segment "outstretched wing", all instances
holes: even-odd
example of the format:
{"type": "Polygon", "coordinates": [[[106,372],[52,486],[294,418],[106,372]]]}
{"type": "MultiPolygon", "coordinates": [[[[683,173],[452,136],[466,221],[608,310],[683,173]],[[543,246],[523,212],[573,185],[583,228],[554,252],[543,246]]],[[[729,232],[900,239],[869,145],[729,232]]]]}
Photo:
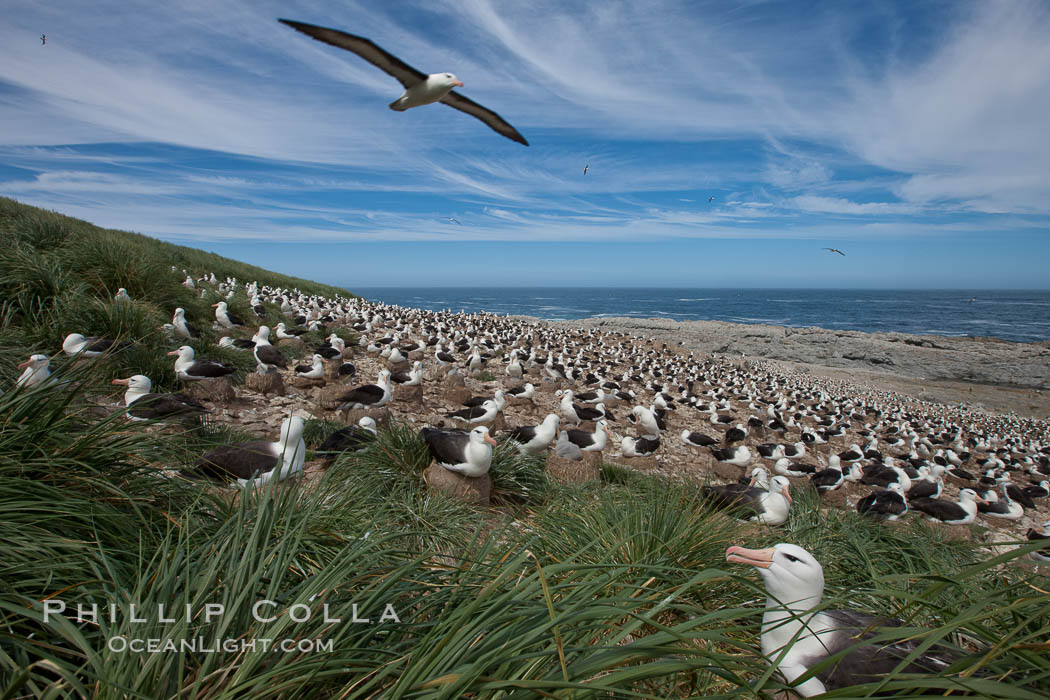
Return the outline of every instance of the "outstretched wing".
{"type": "Polygon", "coordinates": [[[525,138],[512,126],[496,113],[489,109],[482,106],[454,91],[450,91],[440,102],[471,115],[485,123],[491,128],[502,135],[525,146],[529,145],[525,138]]]}
{"type": "Polygon", "coordinates": [[[395,78],[407,89],[426,79],[427,75],[412,67],[375,44],[369,39],[337,30],[286,19],[277,20],[319,41],[353,52],[395,78]]]}

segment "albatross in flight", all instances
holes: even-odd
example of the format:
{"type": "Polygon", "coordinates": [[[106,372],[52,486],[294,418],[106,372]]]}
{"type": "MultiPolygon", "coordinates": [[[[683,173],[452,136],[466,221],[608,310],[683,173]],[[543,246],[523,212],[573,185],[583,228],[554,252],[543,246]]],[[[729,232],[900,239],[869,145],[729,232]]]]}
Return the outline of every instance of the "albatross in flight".
{"type": "Polygon", "coordinates": [[[528,142],[516,129],[494,112],[453,91],[452,87],[462,87],[463,83],[450,73],[424,74],[384,50],[368,39],[337,30],[286,19],[278,19],[283,23],[315,39],[352,52],[394,77],[404,86],[405,92],[388,106],[397,112],[436,102],[440,102],[477,118],[505,137],[528,147],[528,142]]]}
{"type": "Polygon", "coordinates": [[[833,248],[823,248],[823,250],[826,250],[831,252],[836,253],[842,256],[845,256],[845,253],[840,250],[833,248]]]}

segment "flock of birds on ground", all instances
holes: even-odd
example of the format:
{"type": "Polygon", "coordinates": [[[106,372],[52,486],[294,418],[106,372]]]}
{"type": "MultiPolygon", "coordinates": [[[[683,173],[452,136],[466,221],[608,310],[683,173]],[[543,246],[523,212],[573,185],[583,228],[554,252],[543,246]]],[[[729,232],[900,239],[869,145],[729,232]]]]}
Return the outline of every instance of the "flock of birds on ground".
{"type": "MultiPolygon", "coordinates": [[[[768,525],[781,525],[789,518],[793,485],[803,481],[823,494],[858,485],[871,488],[854,506],[863,515],[891,522],[912,513],[949,525],[1042,518],[1050,501],[1050,436],[1044,421],[921,402],[787,374],[771,368],[707,358],[622,333],[565,329],[491,314],[461,314],[389,306],[350,298],[329,299],[288,290],[187,275],[181,284],[217,296],[212,327],[224,333],[219,345],[253,353],[258,374],[287,373],[304,379],[323,379],[329,364],[337,362],[336,381],[354,381],[358,371],[342,337],[331,329],[339,326],[358,337],[356,352],[385,364],[372,383],[349,386],[338,398],[338,409],[379,409],[391,403],[395,386],[411,387],[450,376],[496,372],[506,378],[505,386],[451,408],[444,416],[465,425],[467,431],[427,425],[420,433],[438,464],[470,478],[488,473],[494,441],[489,429],[510,403],[535,406],[552,388],[554,404],[539,423],[508,428],[502,432],[522,453],[576,459],[589,452],[615,453],[626,463],[667,452],[666,442],[678,440],[698,463],[734,465],[746,473],[739,482],[703,486],[708,502],[768,525]],[[271,341],[299,337],[309,330],[330,332],[305,364],[293,365],[271,341]],[[242,288],[254,313],[263,318],[269,306],[279,307],[285,320],[274,326],[252,325],[230,311],[229,302],[242,288]],[[634,430],[614,441],[612,424],[634,430]],[[959,487],[956,498],[948,498],[948,483],[959,487]],[[669,422],[684,426],[668,438],[669,422]]],[[[303,468],[302,417],[289,417],[277,442],[227,447],[207,455],[187,474],[243,484],[283,478],[303,468]]],[[[200,401],[183,393],[153,393],[150,377],[138,375],[113,381],[127,387],[124,399],[130,420],[167,420],[209,411],[200,401]]],[[[230,376],[236,368],[200,356],[187,344],[170,351],[175,376],[184,383],[230,376]]],[[[118,351],[129,342],[70,333],[61,347],[67,355],[88,358],[118,351]]],[[[321,451],[331,455],[376,433],[371,419],[336,433],[321,451]]],[[[24,362],[16,386],[33,386],[49,379],[50,358],[36,353],[24,362]]],[[[163,329],[177,342],[200,336],[180,307],[163,329]]],[[[1030,539],[1050,537],[1050,520],[1027,531],[1030,539]]],[[[113,302],[129,298],[122,288],[113,302]]],[[[1050,551],[1034,555],[1050,562],[1050,551]]]]}
{"type": "MultiPolygon", "coordinates": [[[[197,280],[187,273],[182,285],[216,297],[212,327],[221,334],[219,345],[253,353],[258,374],[283,373],[305,379],[335,378],[339,409],[366,410],[357,424],[334,431],[314,453],[323,459],[366,448],[379,432],[375,418],[366,412],[387,407],[394,399],[394,387],[417,387],[455,377],[502,376],[501,387],[445,409],[444,419],[461,423],[463,430],[428,424],[418,432],[437,464],[470,480],[487,475],[496,441],[489,428],[513,404],[549,411],[539,422],[504,429],[501,434],[523,453],[579,460],[588,452],[605,453],[625,464],[679,450],[699,466],[731,465],[746,474],[741,480],[701,486],[707,504],[773,527],[788,521],[793,491],[801,482],[825,495],[846,488],[868,488],[855,507],[862,515],[892,522],[912,512],[947,525],[1032,519],[1028,540],[1050,540],[1050,521],[1044,521],[1050,501],[1050,435],[1045,421],[925,402],[750,362],[696,356],[684,349],[616,331],[568,329],[521,318],[406,308],[341,297],[333,299],[207,275],[197,280]],[[295,365],[270,340],[302,337],[309,329],[329,334],[307,363],[295,365]],[[252,324],[230,312],[229,302],[241,292],[260,321],[272,307],[286,319],[274,327],[252,324]],[[356,384],[360,365],[377,367],[375,382],[356,384]],[[612,423],[634,433],[615,440],[612,423]],[[337,328],[358,341],[349,351],[337,328]],[[961,485],[956,498],[948,498],[949,485],[961,485]]],[[[826,655],[853,643],[859,630],[870,637],[872,618],[856,611],[812,611],[823,593],[823,575],[813,555],[791,543],[764,550],[730,547],[726,560],[757,566],[774,601],[805,601],[800,612],[809,614],[806,630],[778,664],[779,674],[790,683],[826,655]]],[[[181,473],[188,478],[246,487],[283,479],[303,471],[306,455],[303,417],[292,414],[283,420],[277,440],[229,444],[209,452],[181,473]]],[[[870,644],[850,652],[851,665],[842,662],[797,686],[796,691],[806,697],[876,677],[912,654],[911,671],[936,671],[947,666],[951,653],[937,645],[914,657],[915,642],[884,646],[878,657],[870,644]]],[[[154,393],[148,376],[136,375],[113,382],[123,386],[127,419],[165,422],[210,411],[203,402],[183,393],[154,393]]],[[[197,356],[189,344],[171,350],[174,375],[185,384],[230,376],[236,368],[197,356]]],[[[100,358],[128,346],[128,341],[73,333],[66,337],[61,351],[76,358],[100,358]]],[[[763,624],[762,645],[768,656],[789,642],[801,622],[785,626],[780,602],[763,624]]],[[[16,387],[30,388],[52,381],[49,355],[35,353],[24,363],[16,387]]],[[[173,344],[198,338],[199,330],[179,307],[163,329],[173,344]]],[[[1032,552],[1033,559],[1050,563],[1049,546],[1032,552]]],[[[122,288],[113,303],[129,300],[122,288]]]]}

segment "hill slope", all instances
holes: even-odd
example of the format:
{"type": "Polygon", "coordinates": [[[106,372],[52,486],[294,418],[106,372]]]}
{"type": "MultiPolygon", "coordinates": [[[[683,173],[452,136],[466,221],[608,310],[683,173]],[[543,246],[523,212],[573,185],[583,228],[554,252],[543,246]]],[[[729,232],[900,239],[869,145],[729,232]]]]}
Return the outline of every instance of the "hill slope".
{"type": "MultiPolygon", "coordinates": [[[[0,197],[0,301],[0,382],[6,386],[17,376],[15,366],[33,352],[56,353],[68,333],[136,340],[149,346],[177,307],[185,307],[187,317],[200,326],[209,327],[214,317],[210,305],[214,298],[204,302],[198,292],[180,286],[186,275],[215,274],[220,281],[233,276],[243,283],[254,280],[262,284],[332,297],[352,295],[346,290],[276,273],[198,249],[172,244],[134,233],[101,228],[87,222],[0,197]],[[130,304],[113,305],[112,298],[123,287],[133,300],[130,304]]],[[[160,377],[162,373],[150,374],[158,345],[136,355],[118,369],[160,377]]],[[[250,312],[243,294],[230,307],[245,319],[250,312]]]]}

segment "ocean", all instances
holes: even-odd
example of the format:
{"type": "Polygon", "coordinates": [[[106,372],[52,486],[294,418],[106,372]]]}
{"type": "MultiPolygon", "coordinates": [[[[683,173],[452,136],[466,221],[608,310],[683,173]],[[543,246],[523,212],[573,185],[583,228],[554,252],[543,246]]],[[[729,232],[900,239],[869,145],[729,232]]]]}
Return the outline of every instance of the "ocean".
{"type": "Polygon", "coordinates": [[[988,336],[1023,342],[1050,340],[1050,291],[924,290],[677,289],[669,288],[357,288],[349,284],[343,286],[370,300],[415,308],[533,316],[550,320],[621,316],[681,320],[717,320],[731,322],[881,332],[896,331],[917,334],[951,336],[988,336]]]}

